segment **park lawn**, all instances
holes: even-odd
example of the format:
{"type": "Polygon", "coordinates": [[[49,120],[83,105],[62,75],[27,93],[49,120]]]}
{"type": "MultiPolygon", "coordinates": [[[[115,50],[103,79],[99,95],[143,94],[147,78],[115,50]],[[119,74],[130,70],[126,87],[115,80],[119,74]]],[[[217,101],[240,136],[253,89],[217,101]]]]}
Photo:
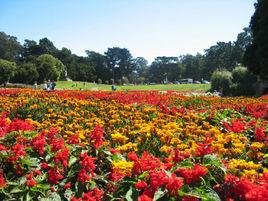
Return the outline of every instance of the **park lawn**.
{"type": "MultiPolygon", "coordinates": [[[[128,90],[168,90],[189,91],[201,91],[205,92],[209,90],[210,88],[210,84],[160,84],[156,85],[143,85],[123,86],[116,86],[117,90],[121,91],[128,90]]],[[[57,84],[56,88],[58,89],[83,90],[111,90],[111,85],[101,84],[90,83],[86,82],[64,81],[58,81],[57,84]]]]}

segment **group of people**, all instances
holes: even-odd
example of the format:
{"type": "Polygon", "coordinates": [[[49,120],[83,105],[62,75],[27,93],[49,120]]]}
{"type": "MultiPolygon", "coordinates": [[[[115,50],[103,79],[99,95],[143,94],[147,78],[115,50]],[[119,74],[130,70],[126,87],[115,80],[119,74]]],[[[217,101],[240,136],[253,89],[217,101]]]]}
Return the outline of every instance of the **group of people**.
{"type": "Polygon", "coordinates": [[[56,86],[56,82],[54,81],[50,82],[50,80],[47,81],[46,80],[43,86],[43,90],[48,90],[46,91],[53,90],[54,90],[56,86]]]}

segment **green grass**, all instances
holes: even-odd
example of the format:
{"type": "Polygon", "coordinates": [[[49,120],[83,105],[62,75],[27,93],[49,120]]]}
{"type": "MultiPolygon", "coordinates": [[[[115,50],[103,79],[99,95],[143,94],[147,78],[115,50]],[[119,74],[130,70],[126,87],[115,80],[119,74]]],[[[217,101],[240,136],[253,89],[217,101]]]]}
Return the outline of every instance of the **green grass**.
{"type": "MultiPolygon", "coordinates": [[[[121,91],[128,90],[168,90],[189,91],[202,91],[204,92],[210,89],[210,84],[164,84],[158,85],[146,85],[126,86],[116,86],[117,90],[121,91]]],[[[90,83],[86,82],[84,85],[84,82],[66,81],[58,81],[57,84],[56,88],[59,89],[83,90],[111,90],[111,85],[99,84],[90,83]]]]}

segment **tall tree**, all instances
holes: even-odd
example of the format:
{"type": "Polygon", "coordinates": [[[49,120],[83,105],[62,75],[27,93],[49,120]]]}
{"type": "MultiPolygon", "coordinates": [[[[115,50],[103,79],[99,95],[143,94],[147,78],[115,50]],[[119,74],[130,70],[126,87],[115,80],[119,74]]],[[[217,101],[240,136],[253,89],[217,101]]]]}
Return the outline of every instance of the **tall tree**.
{"type": "Polygon", "coordinates": [[[194,80],[202,80],[200,79],[205,78],[207,77],[203,75],[204,63],[205,63],[204,59],[204,56],[200,54],[194,55],[196,56],[192,55],[187,54],[187,55],[180,56],[179,65],[179,77],[182,78],[191,78],[194,80]]]}
{"type": "Polygon", "coordinates": [[[178,77],[179,70],[178,63],[178,57],[169,57],[161,56],[163,57],[158,57],[154,60],[149,69],[150,80],[158,83],[172,81],[176,80],[178,77]]]}
{"type": "Polygon", "coordinates": [[[97,79],[101,79],[104,83],[104,81],[109,81],[109,80],[111,77],[111,73],[107,65],[107,60],[105,56],[99,53],[92,51],[86,50],[86,53],[88,57],[89,62],[92,64],[95,70],[95,74],[97,78],[97,79]]]}
{"type": "Polygon", "coordinates": [[[120,80],[124,77],[126,77],[129,79],[131,72],[132,74],[133,69],[133,65],[132,56],[128,49],[124,48],[115,47],[111,48],[108,48],[107,52],[105,52],[105,53],[107,60],[107,65],[110,71],[112,76],[110,77],[116,80],[120,80]]]}
{"type": "Polygon", "coordinates": [[[39,74],[39,81],[42,82],[49,79],[51,80],[55,80],[55,81],[59,79],[61,74],[64,70],[64,66],[61,61],[51,55],[47,54],[42,54],[44,55],[39,56],[36,61],[37,65],[37,70],[39,74]]]}
{"type": "Polygon", "coordinates": [[[16,37],[8,35],[3,32],[0,32],[0,59],[4,59],[14,61],[19,59],[21,46],[19,42],[18,42],[16,37]]]}
{"type": "Polygon", "coordinates": [[[247,67],[251,71],[255,74],[260,76],[260,78],[267,80],[268,80],[268,1],[266,0],[258,0],[256,4],[255,5],[255,12],[251,19],[250,23],[250,27],[252,31],[253,40],[251,45],[247,48],[244,58],[244,62],[247,67]]]}
{"type": "Polygon", "coordinates": [[[39,46],[36,41],[32,40],[30,40],[26,39],[24,42],[21,52],[23,62],[24,61],[30,62],[29,61],[33,62],[38,55],[39,57],[42,53],[41,52],[41,50],[39,46]]]}
{"type": "Polygon", "coordinates": [[[19,83],[23,83],[32,84],[36,81],[37,81],[39,75],[36,68],[35,64],[31,63],[24,63],[19,65],[15,73],[13,79],[12,77],[12,82],[19,83]]]}
{"type": "Polygon", "coordinates": [[[0,83],[7,82],[9,81],[12,76],[14,76],[14,74],[16,70],[16,64],[15,62],[11,62],[6,60],[0,59],[0,83]]]}
{"type": "Polygon", "coordinates": [[[234,51],[234,43],[230,42],[219,42],[215,45],[210,47],[210,48],[205,50],[205,62],[206,60],[205,68],[206,66],[205,70],[207,73],[207,77],[210,77],[215,70],[218,69],[222,69],[231,70],[235,67],[237,66],[238,62],[236,54],[236,51],[234,51]]]}
{"type": "Polygon", "coordinates": [[[39,40],[39,47],[42,55],[43,54],[50,54],[54,56],[54,53],[55,55],[57,49],[54,45],[52,41],[51,41],[47,38],[46,37],[39,40]]]}
{"type": "Polygon", "coordinates": [[[237,53],[237,59],[239,63],[242,63],[243,61],[244,54],[248,46],[251,45],[253,39],[252,36],[252,32],[250,28],[248,27],[247,27],[243,29],[243,32],[239,33],[235,42],[234,41],[235,46],[235,50],[237,53]]]}
{"type": "Polygon", "coordinates": [[[136,57],[138,58],[135,58],[133,62],[134,62],[134,69],[137,73],[138,76],[144,76],[146,72],[148,69],[148,62],[145,58],[141,57],[136,57]]]}

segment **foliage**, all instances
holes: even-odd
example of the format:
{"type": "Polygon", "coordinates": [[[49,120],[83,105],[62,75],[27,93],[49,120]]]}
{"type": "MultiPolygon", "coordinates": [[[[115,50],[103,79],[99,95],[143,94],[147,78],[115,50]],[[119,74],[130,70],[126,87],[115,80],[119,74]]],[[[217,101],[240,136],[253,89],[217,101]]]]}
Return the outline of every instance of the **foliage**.
{"type": "Polygon", "coordinates": [[[212,74],[211,79],[211,90],[213,91],[215,90],[221,93],[225,96],[230,94],[230,87],[232,83],[232,75],[229,71],[225,70],[217,70],[212,74]]]}
{"type": "Polygon", "coordinates": [[[267,69],[268,62],[268,58],[267,54],[268,50],[268,42],[267,38],[268,32],[268,14],[267,16],[268,10],[268,2],[264,0],[258,0],[256,4],[255,5],[255,12],[251,19],[250,24],[250,26],[252,33],[253,40],[251,45],[247,48],[245,55],[244,60],[245,65],[249,68],[250,71],[259,76],[263,79],[268,79],[268,67],[267,69]]]}
{"type": "Polygon", "coordinates": [[[7,82],[8,82],[11,77],[15,75],[14,74],[16,69],[16,64],[15,62],[11,62],[7,60],[0,59],[0,83],[7,82]]]}
{"type": "Polygon", "coordinates": [[[3,32],[0,32],[0,59],[11,60],[9,61],[14,61],[19,58],[19,54],[21,49],[20,43],[18,42],[16,37],[8,35],[3,32]]]}
{"type": "Polygon", "coordinates": [[[256,81],[256,77],[244,67],[240,66],[237,67],[232,70],[232,81],[231,90],[232,95],[236,96],[247,95],[254,95],[254,90],[253,85],[256,81]]]}
{"type": "Polygon", "coordinates": [[[105,53],[106,58],[107,60],[107,64],[108,68],[111,73],[111,77],[109,78],[113,78],[115,80],[121,80],[123,76],[129,78],[130,75],[133,70],[132,57],[132,56],[128,49],[124,48],[115,47],[113,48],[108,48],[108,49],[105,53]]]}
{"type": "Polygon", "coordinates": [[[47,54],[44,54],[40,56],[36,59],[37,70],[39,74],[38,80],[41,82],[43,82],[46,80],[58,80],[61,74],[64,70],[64,66],[61,61],[51,55],[47,54]]]}
{"type": "Polygon", "coordinates": [[[14,76],[12,79],[12,82],[19,83],[33,84],[37,79],[38,79],[39,75],[36,68],[35,64],[31,63],[24,63],[19,66],[18,66],[14,76]]]}

